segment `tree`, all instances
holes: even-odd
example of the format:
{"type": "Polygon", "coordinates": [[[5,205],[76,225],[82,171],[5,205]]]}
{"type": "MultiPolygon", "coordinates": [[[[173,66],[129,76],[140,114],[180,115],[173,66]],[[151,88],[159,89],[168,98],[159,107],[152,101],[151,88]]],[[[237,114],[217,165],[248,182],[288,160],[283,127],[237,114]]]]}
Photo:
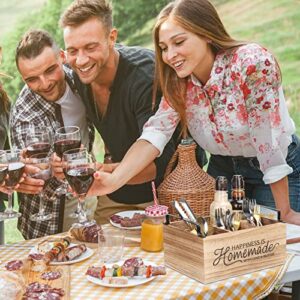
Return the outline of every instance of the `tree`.
{"type": "MultiPolygon", "coordinates": [[[[3,71],[13,76],[13,79],[3,79],[4,86],[13,102],[15,101],[23,85],[23,83],[15,64],[15,50],[18,42],[24,33],[30,29],[37,28],[46,30],[51,34],[60,47],[64,47],[62,31],[58,24],[59,19],[64,10],[73,0],[48,0],[47,4],[39,11],[31,14],[19,20],[14,30],[7,35],[3,44],[4,53],[3,64],[3,71]]],[[[127,44],[136,44],[139,39],[139,35],[134,35],[136,31],[141,29],[147,22],[155,17],[163,6],[167,4],[170,0],[113,0],[113,13],[115,26],[118,28],[120,41],[126,41],[127,44]]],[[[148,43],[151,39],[151,28],[146,27],[146,39],[148,43]]]]}

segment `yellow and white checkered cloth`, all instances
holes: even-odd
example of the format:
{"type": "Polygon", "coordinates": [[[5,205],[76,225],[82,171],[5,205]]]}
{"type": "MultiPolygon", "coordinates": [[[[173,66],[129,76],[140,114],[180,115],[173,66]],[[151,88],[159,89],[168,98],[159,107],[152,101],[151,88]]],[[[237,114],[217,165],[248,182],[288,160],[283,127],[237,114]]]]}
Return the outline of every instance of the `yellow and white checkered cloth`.
{"type": "MultiPolygon", "coordinates": [[[[240,300],[253,299],[260,299],[270,293],[275,285],[283,275],[290,260],[289,256],[285,265],[269,269],[263,270],[253,273],[205,285],[189,278],[171,269],[167,268],[167,275],[155,278],[154,280],[145,284],[129,288],[107,288],[92,283],[87,280],[85,274],[88,266],[94,265],[98,263],[98,256],[95,248],[95,254],[90,258],[82,262],[71,265],[71,292],[70,299],[82,300],[99,299],[103,300],[107,299],[111,300],[142,299],[152,300],[157,299],[171,300],[176,299],[205,299],[209,300],[216,299],[240,300]]],[[[38,240],[31,240],[18,243],[14,245],[0,246],[0,257],[2,266],[7,261],[26,257],[31,247],[35,246],[38,240]]],[[[135,256],[139,256],[146,260],[159,265],[164,264],[163,253],[148,253],[143,251],[138,247],[125,247],[125,259],[135,256]]],[[[69,297],[64,297],[65,300],[69,299],[69,297]]]]}

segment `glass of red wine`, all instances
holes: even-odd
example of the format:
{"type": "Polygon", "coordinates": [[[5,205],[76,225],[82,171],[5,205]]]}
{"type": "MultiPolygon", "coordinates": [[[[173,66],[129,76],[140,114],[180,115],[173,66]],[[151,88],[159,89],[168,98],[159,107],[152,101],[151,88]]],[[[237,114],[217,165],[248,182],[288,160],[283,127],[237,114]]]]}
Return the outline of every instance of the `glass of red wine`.
{"type": "Polygon", "coordinates": [[[62,127],[58,128],[55,132],[54,139],[54,149],[57,155],[61,158],[62,158],[64,152],[70,150],[78,148],[80,148],[81,142],[80,128],[76,126],[64,126],[66,127],[62,127]]]}
{"type": "Polygon", "coordinates": [[[6,150],[0,157],[0,161],[3,166],[7,165],[7,175],[5,179],[5,184],[7,189],[9,190],[8,195],[8,203],[7,207],[4,212],[0,212],[0,220],[10,219],[14,218],[18,218],[22,214],[13,210],[13,201],[12,197],[16,186],[20,180],[24,171],[25,164],[21,155],[21,150],[13,150],[6,150]]]}
{"type": "Polygon", "coordinates": [[[51,149],[51,141],[50,134],[46,127],[43,128],[35,129],[34,132],[31,132],[26,135],[26,149],[27,147],[26,155],[27,157],[31,157],[31,156],[42,153],[46,154],[46,158],[51,149]]]}
{"type": "Polygon", "coordinates": [[[35,173],[30,175],[32,178],[41,179],[45,181],[45,183],[43,187],[43,189],[39,194],[39,210],[37,213],[30,216],[30,220],[38,222],[45,221],[52,219],[53,215],[52,213],[45,214],[45,208],[44,201],[46,196],[45,194],[45,190],[49,182],[52,175],[51,174],[51,167],[50,158],[47,152],[43,153],[38,153],[31,156],[26,161],[26,163],[31,165],[39,169],[40,170],[35,173]]]}
{"type": "MultiPolygon", "coordinates": [[[[65,174],[66,166],[66,162],[75,159],[85,159],[89,153],[88,152],[87,148],[81,147],[83,148],[77,148],[69,150],[64,152],[63,157],[63,171],[66,178],[66,172],[65,174]]],[[[81,209],[81,207],[79,201],[78,201],[76,210],[68,215],[71,218],[77,218],[79,217],[79,213],[78,213],[81,209]]],[[[88,215],[88,213],[90,212],[86,211],[88,215]]]]}
{"type": "MultiPolygon", "coordinates": [[[[62,127],[58,128],[55,132],[54,139],[54,150],[58,156],[62,159],[63,155],[63,153],[69,150],[78,149],[80,148],[81,142],[80,128],[76,126],[64,126],[66,127],[62,127]]],[[[56,191],[57,194],[66,194],[67,192],[67,182],[64,180],[62,180],[62,184],[56,191]]]]}
{"type": "Polygon", "coordinates": [[[69,184],[73,190],[77,195],[78,203],[77,214],[79,223],[84,223],[88,221],[87,214],[85,207],[85,199],[86,195],[94,180],[93,174],[95,173],[96,169],[96,163],[94,157],[87,152],[86,150],[80,151],[76,153],[64,153],[64,161],[63,165],[64,173],[69,184]]]}

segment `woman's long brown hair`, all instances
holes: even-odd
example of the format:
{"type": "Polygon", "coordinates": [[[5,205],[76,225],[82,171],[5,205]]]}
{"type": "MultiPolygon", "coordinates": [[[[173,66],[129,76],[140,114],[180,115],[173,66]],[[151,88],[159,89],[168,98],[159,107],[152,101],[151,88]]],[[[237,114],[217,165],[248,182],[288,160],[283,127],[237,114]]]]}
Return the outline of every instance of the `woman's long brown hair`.
{"type": "Polygon", "coordinates": [[[187,78],[179,78],[174,69],[163,62],[162,57],[162,52],[159,46],[159,33],[161,24],[165,22],[168,18],[172,18],[178,25],[200,37],[211,41],[210,45],[214,55],[220,50],[231,49],[245,44],[245,42],[234,40],[227,32],[214,6],[208,0],[177,0],[168,4],[159,14],[153,30],[153,36],[155,47],[155,61],[156,59],[154,90],[154,94],[160,88],[166,100],[179,114],[181,119],[182,133],[185,136],[187,132],[186,105],[186,88],[187,78]]]}
{"type": "Polygon", "coordinates": [[[3,88],[2,84],[1,83],[0,81],[0,107],[1,113],[3,112],[7,113],[9,108],[9,99],[7,94],[3,88]]]}

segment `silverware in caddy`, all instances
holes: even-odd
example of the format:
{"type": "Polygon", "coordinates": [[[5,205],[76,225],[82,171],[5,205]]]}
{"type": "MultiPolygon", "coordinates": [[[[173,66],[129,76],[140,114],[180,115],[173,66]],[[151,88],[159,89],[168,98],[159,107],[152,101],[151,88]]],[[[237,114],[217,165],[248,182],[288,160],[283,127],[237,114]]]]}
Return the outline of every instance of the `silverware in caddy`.
{"type": "Polygon", "coordinates": [[[173,205],[175,209],[178,213],[182,220],[189,226],[191,230],[195,229],[197,233],[197,235],[203,237],[203,238],[207,236],[208,232],[208,226],[207,221],[202,217],[198,217],[198,219],[184,198],[179,200],[175,200],[173,201],[173,205]]]}

